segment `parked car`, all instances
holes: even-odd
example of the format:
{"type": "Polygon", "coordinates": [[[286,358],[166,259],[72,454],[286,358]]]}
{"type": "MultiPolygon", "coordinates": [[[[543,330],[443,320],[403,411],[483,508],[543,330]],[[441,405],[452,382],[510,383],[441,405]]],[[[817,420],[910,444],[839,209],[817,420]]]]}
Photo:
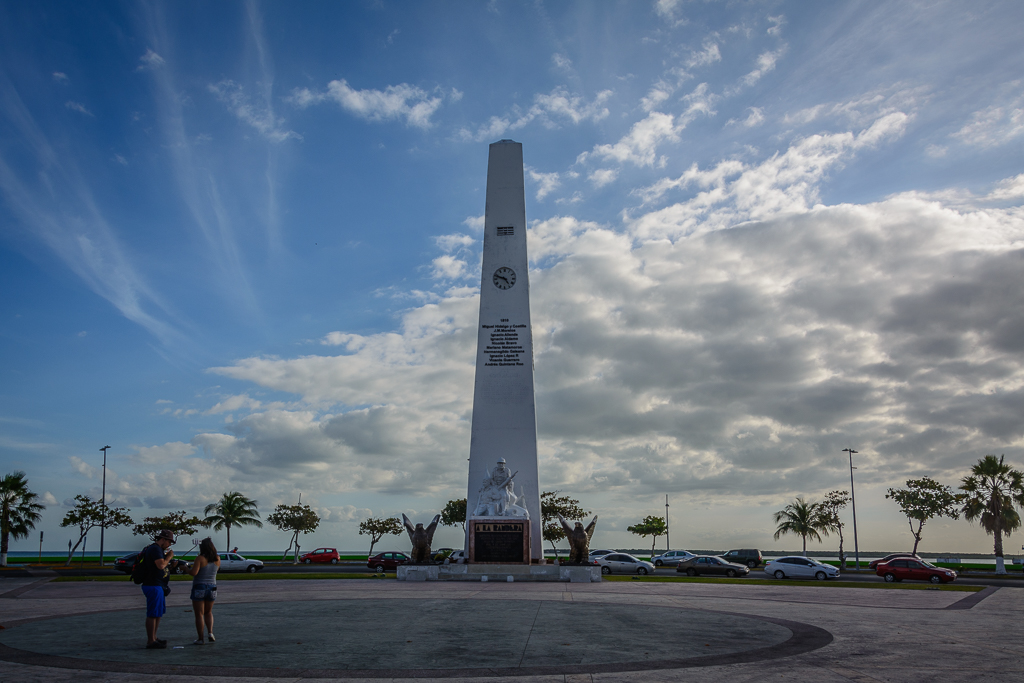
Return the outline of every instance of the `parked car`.
{"type": "Polygon", "coordinates": [[[411,562],[411,558],[402,552],[382,552],[368,559],[367,566],[379,573],[396,570],[399,565],[411,562]]]}
{"type": "Polygon", "coordinates": [[[689,576],[714,575],[731,577],[746,576],[750,572],[749,568],[742,564],[728,562],[717,556],[699,555],[678,563],[676,571],[680,573],[685,573],[689,576]]]}
{"type": "Polygon", "coordinates": [[[929,581],[936,584],[951,582],[957,578],[957,573],[952,570],[937,567],[923,560],[906,557],[900,557],[885,563],[879,563],[875,568],[876,574],[883,577],[886,582],[898,582],[905,579],[929,581]]]}
{"type": "Polygon", "coordinates": [[[340,556],[336,548],[319,548],[311,552],[303,554],[299,559],[302,562],[307,564],[314,563],[324,563],[337,564],[340,560],[340,556]]]}
{"type": "Polygon", "coordinates": [[[887,555],[884,557],[873,560],[868,563],[868,569],[875,569],[880,564],[887,563],[898,558],[911,558],[919,560],[922,559],[914,553],[906,552],[901,553],[895,553],[887,555]]]}
{"type": "Polygon", "coordinates": [[[447,557],[443,562],[445,564],[462,564],[466,563],[467,555],[466,551],[462,550],[456,550],[447,557]]]}
{"type": "Polygon", "coordinates": [[[676,551],[669,551],[660,555],[652,557],[651,561],[657,568],[664,565],[671,566],[675,566],[681,561],[687,560],[696,556],[686,550],[678,550],[676,551]]]}
{"type": "Polygon", "coordinates": [[[440,564],[444,563],[455,551],[453,548],[445,547],[436,550],[432,550],[431,558],[433,562],[440,564]]]}
{"type": "MultiPolygon", "coordinates": [[[[116,559],[114,564],[114,568],[130,575],[136,558],[139,552],[134,552],[116,559]]],[[[189,563],[182,559],[172,559],[168,566],[169,572],[176,574],[185,574],[190,567],[189,563]]]]}
{"type": "Polygon", "coordinates": [[[601,567],[602,574],[608,574],[617,573],[646,575],[654,572],[654,565],[649,562],[640,560],[634,556],[624,553],[612,553],[593,558],[601,567]]]}
{"type": "Polygon", "coordinates": [[[839,577],[840,571],[837,567],[823,563],[813,559],[800,556],[790,556],[767,561],[764,568],[764,572],[778,579],[791,578],[801,578],[823,580],[839,577]]]}
{"type": "Polygon", "coordinates": [[[720,556],[728,562],[736,563],[746,565],[749,569],[754,569],[762,563],[763,559],[760,551],[756,549],[739,549],[735,550],[731,550],[720,556]]]}
{"type": "Polygon", "coordinates": [[[220,553],[221,565],[219,571],[223,572],[242,571],[252,573],[262,570],[264,566],[262,561],[253,559],[247,559],[235,553],[220,553]]]}
{"type": "Polygon", "coordinates": [[[589,553],[589,558],[593,559],[616,552],[612,550],[591,550],[589,553]]]}

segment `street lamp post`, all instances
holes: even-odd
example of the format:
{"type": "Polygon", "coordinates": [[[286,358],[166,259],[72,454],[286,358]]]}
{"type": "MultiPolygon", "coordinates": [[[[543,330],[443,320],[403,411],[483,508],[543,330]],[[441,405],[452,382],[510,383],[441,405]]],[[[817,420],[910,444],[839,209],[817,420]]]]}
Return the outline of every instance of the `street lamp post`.
{"type": "Polygon", "coordinates": [[[853,470],[856,469],[852,464],[852,455],[859,452],[851,448],[847,448],[842,450],[849,453],[851,484],[851,499],[853,518],[855,549],[855,559],[857,572],[859,569],[859,549],[857,532],[856,513],[854,486],[854,479],[853,470]]]}
{"type": "Polygon", "coordinates": [[[665,520],[666,526],[666,540],[667,546],[666,551],[670,551],[671,547],[669,531],[669,498],[667,493],[666,495],[666,504],[665,502],[666,512],[665,520]]]}
{"type": "Polygon", "coordinates": [[[110,447],[108,444],[100,449],[103,453],[102,493],[101,494],[101,508],[103,516],[101,527],[100,554],[100,567],[104,566],[104,543],[105,521],[106,510],[105,505],[105,485],[106,463],[107,451],[110,447]]]}

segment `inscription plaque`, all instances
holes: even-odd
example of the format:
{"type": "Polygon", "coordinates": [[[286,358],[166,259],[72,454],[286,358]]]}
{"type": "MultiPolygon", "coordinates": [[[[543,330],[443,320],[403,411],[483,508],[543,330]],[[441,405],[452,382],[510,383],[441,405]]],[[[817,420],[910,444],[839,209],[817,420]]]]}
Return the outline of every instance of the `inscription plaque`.
{"type": "Polygon", "coordinates": [[[470,544],[469,563],[529,564],[529,520],[513,521],[505,519],[469,520],[469,534],[470,544]]]}

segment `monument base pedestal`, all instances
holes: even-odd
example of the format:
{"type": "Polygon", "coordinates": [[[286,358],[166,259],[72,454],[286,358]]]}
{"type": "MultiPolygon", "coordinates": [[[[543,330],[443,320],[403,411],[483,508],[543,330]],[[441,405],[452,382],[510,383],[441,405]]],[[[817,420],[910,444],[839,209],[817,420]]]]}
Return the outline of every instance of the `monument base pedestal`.
{"type": "Polygon", "coordinates": [[[585,583],[602,581],[601,568],[597,566],[584,566],[548,564],[544,565],[504,564],[455,564],[451,565],[400,565],[397,569],[397,578],[401,581],[452,581],[505,582],[562,582],[585,583]]]}

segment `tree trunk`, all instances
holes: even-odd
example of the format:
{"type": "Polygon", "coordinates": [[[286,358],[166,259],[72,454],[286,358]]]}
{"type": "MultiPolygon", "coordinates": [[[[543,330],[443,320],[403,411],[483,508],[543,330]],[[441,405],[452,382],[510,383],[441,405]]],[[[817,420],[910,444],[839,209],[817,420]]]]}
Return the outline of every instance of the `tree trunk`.
{"type": "Polygon", "coordinates": [[[657,537],[656,534],[653,538],[652,544],[651,559],[655,556],[655,552],[656,542],[657,537]]]}
{"type": "Polygon", "coordinates": [[[846,569],[846,558],[844,550],[844,540],[842,530],[842,526],[840,523],[836,528],[839,535],[839,547],[840,567],[841,571],[846,569]]]}
{"type": "Polygon", "coordinates": [[[0,536],[0,566],[7,567],[7,559],[9,547],[9,534],[6,523],[6,518],[4,521],[4,527],[0,536]]]}
{"type": "Polygon", "coordinates": [[[299,553],[300,549],[298,541],[299,531],[295,531],[294,536],[294,543],[295,547],[293,560],[293,564],[297,566],[299,559],[299,553]]]}
{"type": "Polygon", "coordinates": [[[921,539],[921,532],[923,525],[924,521],[920,519],[918,528],[915,533],[911,522],[911,529],[915,540],[913,549],[912,554],[916,555],[919,543],[921,539]]]}
{"type": "Polygon", "coordinates": [[[226,551],[229,552],[231,551],[230,535],[230,531],[231,525],[227,523],[226,527],[227,533],[227,546],[226,551]]]}
{"type": "Polygon", "coordinates": [[[77,543],[75,543],[74,547],[69,550],[68,558],[66,562],[65,566],[71,566],[73,556],[75,551],[79,546],[85,537],[87,532],[86,533],[82,533],[77,543]]]}
{"type": "Polygon", "coordinates": [[[807,556],[806,549],[806,538],[807,538],[806,534],[802,534],[803,544],[803,556],[805,557],[807,556]]]}
{"type": "Polygon", "coordinates": [[[556,561],[559,557],[558,550],[555,541],[550,541],[551,544],[555,555],[556,561]]]}
{"type": "Polygon", "coordinates": [[[994,534],[995,540],[995,545],[994,547],[996,559],[996,574],[1006,574],[1002,539],[1001,518],[996,520],[996,526],[994,534]]]}

